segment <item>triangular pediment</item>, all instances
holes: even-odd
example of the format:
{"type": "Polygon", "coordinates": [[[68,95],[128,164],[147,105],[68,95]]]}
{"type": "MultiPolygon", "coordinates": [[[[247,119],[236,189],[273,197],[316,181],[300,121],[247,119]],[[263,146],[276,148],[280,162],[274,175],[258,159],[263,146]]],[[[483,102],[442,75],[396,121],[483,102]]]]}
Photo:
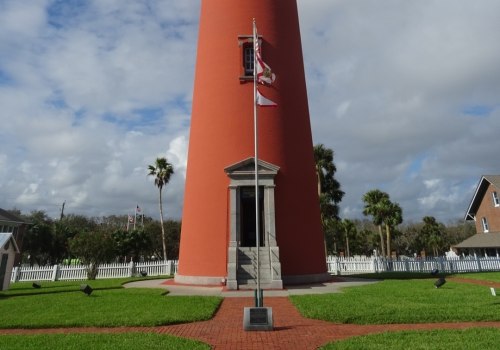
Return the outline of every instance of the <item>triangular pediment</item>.
{"type": "Polygon", "coordinates": [[[17,245],[17,243],[11,233],[0,233],[0,249],[8,250],[6,249],[7,245],[12,248],[15,253],[20,253],[20,251],[17,245]]]}
{"type": "MultiPolygon", "coordinates": [[[[225,168],[224,170],[230,177],[254,175],[255,173],[255,164],[254,157],[251,157],[231,165],[225,168]]],[[[258,169],[259,175],[265,175],[274,177],[279,171],[279,167],[273,164],[264,161],[260,159],[258,161],[258,169]]]]}
{"type": "Polygon", "coordinates": [[[480,180],[476,188],[475,192],[465,216],[465,220],[474,220],[476,214],[478,209],[482,202],[487,190],[490,185],[496,189],[500,190],[500,175],[483,175],[480,180]]]}

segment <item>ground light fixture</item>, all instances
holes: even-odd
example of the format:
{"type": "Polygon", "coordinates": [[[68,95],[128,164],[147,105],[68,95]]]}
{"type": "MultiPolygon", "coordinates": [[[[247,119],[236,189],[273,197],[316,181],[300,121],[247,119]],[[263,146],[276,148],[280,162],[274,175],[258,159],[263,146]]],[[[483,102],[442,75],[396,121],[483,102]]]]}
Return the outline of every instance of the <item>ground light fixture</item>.
{"type": "Polygon", "coordinates": [[[139,274],[143,277],[146,277],[148,273],[146,272],[148,271],[143,270],[139,272],[141,273],[139,274]]]}
{"type": "Polygon", "coordinates": [[[40,289],[41,288],[41,284],[36,282],[35,281],[32,285],[32,287],[36,289],[40,289]]]}
{"type": "Polygon", "coordinates": [[[90,296],[93,291],[92,287],[90,285],[86,284],[82,284],[80,287],[80,290],[88,296],[90,296]]]}
{"type": "Polygon", "coordinates": [[[439,270],[437,269],[435,269],[431,271],[431,275],[434,276],[436,276],[439,272],[439,270]]]}
{"type": "Polygon", "coordinates": [[[445,284],[446,282],[445,278],[442,277],[438,279],[434,284],[436,288],[439,288],[445,284]]]}

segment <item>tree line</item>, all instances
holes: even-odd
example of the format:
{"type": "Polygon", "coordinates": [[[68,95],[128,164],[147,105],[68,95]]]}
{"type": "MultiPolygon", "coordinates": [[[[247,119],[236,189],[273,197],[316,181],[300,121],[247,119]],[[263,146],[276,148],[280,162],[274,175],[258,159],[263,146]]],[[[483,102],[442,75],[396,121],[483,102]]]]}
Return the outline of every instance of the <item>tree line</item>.
{"type": "MultiPolygon", "coordinates": [[[[21,217],[30,224],[24,235],[22,245],[21,260],[22,264],[41,265],[68,264],[76,260],[86,264],[96,264],[106,262],[125,262],[145,260],[163,260],[164,254],[161,223],[148,216],[142,218],[142,224],[138,224],[135,229],[127,228],[128,215],[97,217],[88,217],[81,215],[70,214],[56,220],[52,219],[43,211],[34,211],[26,215],[15,209],[9,211],[21,217]]],[[[178,259],[181,222],[176,220],[166,220],[163,225],[166,241],[170,243],[165,247],[167,256],[171,259],[178,259]]]]}
{"type": "MultiPolygon", "coordinates": [[[[426,216],[419,222],[413,222],[403,223],[391,229],[391,248],[390,257],[409,256],[443,256],[454,245],[475,234],[475,227],[473,223],[460,220],[446,224],[438,222],[433,216],[426,216]]],[[[382,249],[387,244],[381,242],[379,230],[379,226],[374,224],[372,220],[366,219],[343,219],[330,222],[324,229],[327,246],[328,255],[347,256],[362,255],[373,256],[375,251],[377,255],[387,256],[387,251],[382,249]]]]}
{"type": "Polygon", "coordinates": [[[59,220],[51,220],[44,211],[35,211],[26,216],[15,209],[11,210],[12,213],[24,218],[30,224],[23,238],[21,262],[33,265],[51,265],[78,261],[89,266],[88,277],[93,280],[96,276],[98,264],[113,261],[136,261],[140,259],[177,259],[179,247],[181,222],[170,220],[163,222],[163,203],[162,192],[174,173],[174,168],[165,157],[158,157],[153,164],[149,165],[147,176],[153,177],[155,187],[159,188],[159,207],[160,219],[159,223],[149,217],[141,216],[141,226],[136,229],[135,223],[133,229],[129,230],[129,216],[112,216],[97,218],[90,218],[79,215],[64,215],[64,203],[59,220]]]}
{"type": "Polygon", "coordinates": [[[403,223],[403,210],[398,203],[391,200],[389,194],[377,189],[370,190],[361,199],[364,205],[363,210],[364,216],[373,220],[341,218],[339,206],[344,194],[339,183],[335,178],[336,167],[334,163],[334,151],[320,144],[314,146],[314,153],[318,183],[318,192],[320,203],[322,225],[325,238],[325,248],[328,255],[371,255],[375,253],[384,257],[424,255],[441,256],[454,245],[475,234],[475,224],[458,221],[446,225],[437,221],[433,216],[424,216],[421,222],[403,223]]]}

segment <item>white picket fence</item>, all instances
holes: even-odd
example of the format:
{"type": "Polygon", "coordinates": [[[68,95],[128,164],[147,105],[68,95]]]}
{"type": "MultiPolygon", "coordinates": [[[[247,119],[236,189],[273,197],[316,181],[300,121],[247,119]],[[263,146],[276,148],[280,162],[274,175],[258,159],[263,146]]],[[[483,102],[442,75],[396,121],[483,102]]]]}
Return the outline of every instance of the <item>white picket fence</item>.
{"type": "MultiPolygon", "coordinates": [[[[11,276],[11,282],[26,281],[46,281],[69,280],[87,280],[87,265],[54,265],[52,266],[22,266],[14,267],[11,276]]],[[[101,264],[98,268],[97,279],[116,278],[139,276],[144,272],[148,276],[172,275],[177,272],[178,260],[170,260],[168,261],[150,261],[152,262],[101,264]]]]}
{"type": "Polygon", "coordinates": [[[451,258],[447,257],[427,258],[423,259],[419,258],[387,259],[376,257],[349,257],[351,258],[328,256],[327,261],[328,271],[333,274],[340,275],[345,275],[367,273],[392,272],[422,272],[429,273],[437,269],[442,273],[456,273],[475,272],[500,271],[500,258],[496,257],[455,257],[451,258]]]}
{"type": "MultiPolygon", "coordinates": [[[[443,273],[454,273],[500,271],[500,257],[482,257],[450,258],[444,257],[420,259],[414,258],[409,258],[393,260],[376,257],[349,257],[351,258],[328,256],[327,261],[328,272],[337,275],[348,275],[366,273],[393,272],[416,272],[429,273],[436,269],[443,273]]],[[[28,281],[87,280],[87,265],[55,265],[53,266],[38,266],[28,267],[24,266],[14,267],[11,277],[11,282],[28,281]]],[[[177,259],[167,261],[160,261],[133,263],[102,264],[98,268],[97,279],[130,277],[139,276],[144,272],[149,276],[174,275],[177,271],[178,263],[177,259]]]]}

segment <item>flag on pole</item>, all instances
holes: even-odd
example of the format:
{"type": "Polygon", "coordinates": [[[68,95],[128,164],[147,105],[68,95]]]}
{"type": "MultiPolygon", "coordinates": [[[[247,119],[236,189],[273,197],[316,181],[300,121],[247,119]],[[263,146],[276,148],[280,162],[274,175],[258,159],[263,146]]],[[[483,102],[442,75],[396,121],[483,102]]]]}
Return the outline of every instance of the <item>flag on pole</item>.
{"type": "Polygon", "coordinates": [[[277,103],[276,103],[262,95],[258,89],[257,88],[256,101],[257,105],[258,105],[262,107],[276,107],[277,105],[277,103]]]}
{"type": "Polygon", "coordinates": [[[259,42],[258,40],[258,36],[256,33],[256,38],[254,46],[255,57],[256,67],[257,78],[257,82],[263,84],[271,84],[275,81],[276,77],[269,66],[262,59],[259,42]]]}
{"type": "Polygon", "coordinates": [[[137,213],[140,213],[141,212],[141,208],[137,205],[136,210],[137,213]]]}

